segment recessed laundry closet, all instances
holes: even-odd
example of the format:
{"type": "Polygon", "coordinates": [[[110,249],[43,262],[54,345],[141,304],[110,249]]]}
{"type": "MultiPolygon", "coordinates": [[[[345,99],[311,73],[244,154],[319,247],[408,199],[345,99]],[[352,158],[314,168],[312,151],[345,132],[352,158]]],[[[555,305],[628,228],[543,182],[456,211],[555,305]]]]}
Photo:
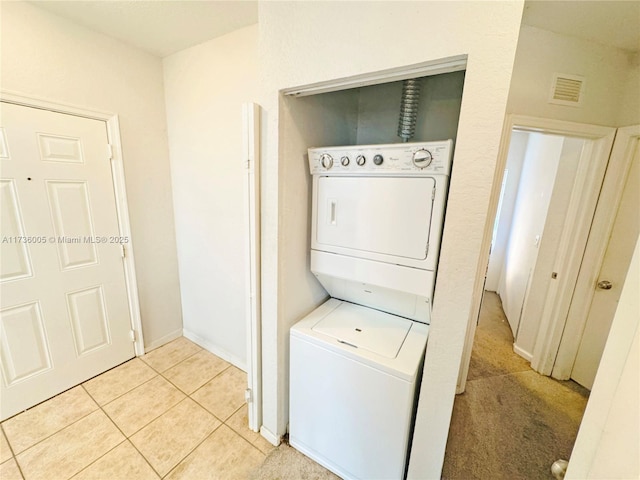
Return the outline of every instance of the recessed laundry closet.
{"type": "Polygon", "coordinates": [[[437,275],[437,266],[465,75],[461,70],[306,96],[283,96],[283,153],[287,159],[284,178],[287,186],[298,193],[296,204],[285,201],[285,211],[300,228],[288,256],[306,267],[298,272],[298,290],[283,300],[290,311],[295,310],[299,321],[290,329],[289,428],[290,444],[345,479],[403,478],[407,468],[437,275]]]}

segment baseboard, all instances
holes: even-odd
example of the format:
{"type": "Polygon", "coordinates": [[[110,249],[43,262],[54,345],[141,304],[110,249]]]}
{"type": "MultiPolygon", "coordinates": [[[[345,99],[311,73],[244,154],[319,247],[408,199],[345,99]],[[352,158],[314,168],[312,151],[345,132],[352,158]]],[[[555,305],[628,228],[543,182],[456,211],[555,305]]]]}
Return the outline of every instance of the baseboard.
{"type": "Polygon", "coordinates": [[[262,437],[263,437],[273,445],[278,446],[281,442],[281,441],[280,437],[274,434],[264,426],[260,426],[260,433],[262,437]]]}
{"type": "Polygon", "coordinates": [[[147,345],[146,344],[144,349],[146,353],[157,348],[162,346],[168,343],[173,340],[182,336],[182,328],[174,331],[147,345]]]}
{"type": "Polygon", "coordinates": [[[526,351],[519,347],[514,343],[513,346],[513,351],[520,356],[526,359],[527,361],[531,362],[533,357],[532,354],[526,351]]]}
{"type": "Polygon", "coordinates": [[[219,357],[245,372],[247,371],[246,366],[246,362],[242,360],[235,355],[230,353],[211,342],[193,333],[186,329],[183,329],[182,334],[185,337],[211,353],[219,357]]]}

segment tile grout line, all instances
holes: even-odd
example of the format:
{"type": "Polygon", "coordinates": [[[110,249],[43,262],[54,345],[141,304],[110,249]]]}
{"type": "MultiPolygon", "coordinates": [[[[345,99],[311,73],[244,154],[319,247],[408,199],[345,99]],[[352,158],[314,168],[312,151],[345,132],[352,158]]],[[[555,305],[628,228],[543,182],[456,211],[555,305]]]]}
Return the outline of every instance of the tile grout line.
{"type": "MultiPolygon", "coordinates": [[[[173,405],[159,415],[155,417],[147,423],[128,436],[120,428],[116,423],[100,405],[98,405],[100,409],[106,414],[109,420],[110,420],[129,442],[133,447],[142,457],[145,461],[149,465],[159,478],[164,478],[153,466],[140,450],[136,446],[131,440],[132,435],[133,436],[148,426],[156,420],[165,414],[170,410],[187,399],[188,398],[190,399],[221,423],[208,435],[191,450],[184,457],[179,460],[177,464],[173,466],[165,476],[170,474],[169,473],[183,461],[198,447],[212,434],[222,425],[224,424],[224,420],[220,419],[206,408],[191,397],[191,395],[185,393],[178,387],[174,385],[161,373],[149,366],[151,368],[157,373],[157,375],[136,387],[127,392],[128,393],[144,385],[152,380],[158,376],[160,377],[169,383],[181,393],[183,393],[184,397],[174,405],[173,405]]],[[[214,378],[221,374],[221,372],[205,383],[205,385],[214,378]]],[[[222,371],[226,371],[231,365],[229,365],[222,371]]],[[[112,402],[108,402],[105,406],[112,402]]],[[[117,398],[126,395],[124,394],[117,398]]]]}
{"type": "MultiPolygon", "coordinates": [[[[148,366],[162,376],[162,373],[178,365],[202,351],[208,351],[203,348],[196,344],[196,343],[189,340],[189,342],[197,346],[199,350],[189,355],[176,363],[161,371],[151,365],[145,360],[142,358],[147,355],[147,352],[146,354],[134,358],[138,358],[144,362],[148,366]]],[[[165,345],[157,348],[159,349],[165,345]]],[[[186,338],[185,336],[181,338],[186,338]]],[[[152,352],[154,351],[156,350],[152,350],[152,352]]]]}
{"type": "MultiPolygon", "coordinates": [[[[151,423],[159,418],[163,415],[168,411],[186,399],[188,397],[183,392],[178,389],[178,392],[185,397],[181,399],[174,404],[170,406],[160,414],[154,417],[149,421],[133,432],[128,436],[123,432],[124,437],[129,438],[137,433],[146,427],[151,423]]],[[[106,411],[101,408],[101,409],[114,424],[116,423],[108,414],[106,411]]],[[[118,427],[119,431],[121,429],[118,427]]]]}
{"type": "Polygon", "coordinates": [[[66,480],[71,480],[78,475],[93,465],[101,459],[127,441],[127,440],[126,436],[122,441],[118,443],[113,447],[108,450],[103,454],[76,472],[70,477],[66,480]]]}
{"type": "MultiPolygon", "coordinates": [[[[223,423],[225,425],[229,428],[234,432],[242,437],[246,441],[259,451],[266,456],[267,454],[261,450],[252,442],[247,439],[239,432],[232,426],[226,422],[233,417],[240,410],[247,405],[246,400],[242,405],[233,412],[223,423]]],[[[254,432],[249,429],[249,431],[253,433],[257,433],[260,438],[262,438],[259,432],[254,432]]],[[[278,447],[272,445],[273,449],[278,447]]],[[[269,442],[270,446],[272,444],[269,442]]]]}
{"type": "Polygon", "coordinates": [[[130,437],[127,437],[125,441],[127,441],[136,451],[149,466],[152,470],[158,477],[159,478],[163,478],[160,474],[153,466],[150,462],[145,456],[136,446],[133,442],[132,442],[130,437]]]}
{"type": "MultiPolygon", "coordinates": [[[[161,479],[163,479],[170,475],[178,466],[182,463],[198,448],[209,438],[224,424],[221,420],[220,424],[216,427],[207,435],[199,442],[182,458],[173,466],[169,470],[163,477],[159,475],[161,479]]],[[[214,418],[218,419],[214,414],[214,418]]]]}
{"type": "MultiPolygon", "coordinates": [[[[130,439],[125,433],[108,414],[102,407],[103,406],[98,405],[100,409],[105,415],[108,419],[124,437],[124,440],[117,445],[112,449],[107,452],[90,464],[91,465],[93,464],[123,443],[128,441],[132,446],[141,456],[144,460],[151,468],[157,476],[161,478],[158,472],[153,467],[149,462],[145,456],[139,451],[130,439]]],[[[142,386],[143,385],[148,382],[143,382],[142,386]]],[[[138,432],[136,430],[132,435],[138,432]]],[[[88,464],[85,468],[89,468],[88,464]]]]}
{"type": "Polygon", "coordinates": [[[206,386],[210,382],[219,376],[231,367],[233,365],[228,364],[224,369],[212,377],[208,379],[205,383],[197,388],[193,392],[189,393],[185,391],[166,377],[161,373],[160,374],[163,378],[176,388],[182,392],[186,395],[190,397],[198,391],[206,386]]]}
{"type": "MultiPolygon", "coordinates": [[[[117,396],[111,399],[104,404],[105,406],[117,400],[127,394],[147,383],[153,380],[157,377],[162,375],[154,371],[156,374],[152,377],[146,380],[132,388],[117,396]]],[[[94,398],[88,390],[84,387],[84,383],[80,384],[84,388],[87,393],[96,403],[101,408],[102,408],[97,399],[94,398]]]]}
{"type": "MultiPolygon", "coordinates": [[[[199,401],[191,396],[196,393],[214,379],[224,372],[220,372],[219,374],[214,377],[206,383],[191,394],[188,394],[188,397],[192,400],[199,406],[219,420],[222,424],[226,424],[226,421],[234,415],[242,406],[246,405],[246,401],[243,399],[242,405],[235,410],[228,416],[224,419],[220,418],[213,412],[199,402],[199,401]]],[[[230,367],[226,367],[225,371],[229,368],[230,367]]]]}
{"type": "MultiPolygon", "coordinates": [[[[21,467],[15,454],[13,448],[8,440],[8,438],[5,431],[4,430],[4,423],[0,423],[0,434],[3,435],[11,453],[12,457],[11,457],[16,465],[22,478],[24,479],[25,477],[21,467]]],[[[10,460],[5,460],[8,461],[10,460]]]]}
{"type": "Polygon", "coordinates": [[[57,430],[51,434],[44,437],[28,447],[14,455],[17,464],[17,457],[30,450],[34,447],[47,440],[55,435],[72,426],[96,412],[100,410],[100,406],[95,401],[92,397],[89,398],[96,404],[97,408],[78,418],[72,422],[67,424],[63,427],[57,430]]]}
{"type": "MultiPolygon", "coordinates": [[[[199,446],[203,442],[221,426],[224,422],[203,406],[194,400],[191,395],[185,392],[163,375],[163,373],[178,365],[202,351],[207,351],[198,346],[200,350],[186,357],[180,361],[162,371],[160,371],[149,364],[140,357],[135,357],[140,359],[147,366],[157,374],[155,376],[106,403],[105,406],[109,404],[136,389],[148,383],[152,380],[159,376],[179,391],[185,395],[185,397],[154,418],[134,432],[129,436],[126,435],[104,409],[96,400],[91,397],[94,401],[107,417],[116,427],[137,452],[141,455],[144,460],[152,469],[159,478],[164,478],[153,466],[140,450],[135,445],[131,440],[131,437],[136,434],[166,413],[180,403],[189,398],[220,422],[217,427],[191,450],[175,465],[170,470],[167,475],[199,446]]],[[[227,367],[206,382],[205,385],[228,369],[232,365],[228,363],[227,367]]],[[[109,452],[107,452],[99,458],[101,458],[109,452]]],[[[98,460],[97,458],[92,464],[98,460]]],[[[85,390],[90,395],[86,388],[85,390]]]]}
{"type": "MultiPolygon", "coordinates": [[[[224,425],[241,438],[248,443],[260,453],[266,457],[266,454],[259,449],[241,435],[232,427],[226,423],[238,411],[246,405],[245,401],[225,419],[221,419],[191,396],[205,386],[197,388],[192,394],[187,394],[187,398],[193,401],[193,402],[221,423],[215,428],[199,442],[167,472],[166,476],[161,476],[162,479],[166,478],[198,448],[219,429],[224,425]]],[[[210,382],[232,366],[230,363],[224,370],[220,372],[205,383],[205,385],[210,382]]]]}

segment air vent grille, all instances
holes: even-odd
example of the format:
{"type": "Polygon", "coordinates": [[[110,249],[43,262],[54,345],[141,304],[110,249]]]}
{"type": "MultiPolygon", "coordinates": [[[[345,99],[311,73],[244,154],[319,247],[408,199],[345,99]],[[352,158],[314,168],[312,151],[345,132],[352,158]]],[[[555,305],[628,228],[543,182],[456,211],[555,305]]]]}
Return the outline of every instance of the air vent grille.
{"type": "Polygon", "coordinates": [[[564,74],[555,74],[553,79],[552,88],[549,101],[551,103],[570,106],[577,106],[581,105],[583,99],[585,79],[581,76],[564,74]]]}

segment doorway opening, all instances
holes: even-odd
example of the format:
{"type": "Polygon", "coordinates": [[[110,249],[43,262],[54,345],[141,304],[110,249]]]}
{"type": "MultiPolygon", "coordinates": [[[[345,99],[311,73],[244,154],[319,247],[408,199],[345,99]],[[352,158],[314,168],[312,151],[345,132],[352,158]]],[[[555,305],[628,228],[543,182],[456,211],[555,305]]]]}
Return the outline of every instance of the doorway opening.
{"type": "MultiPolygon", "coordinates": [[[[573,152],[580,150],[578,164],[569,183],[569,191],[558,191],[558,187],[568,182],[558,177],[572,162],[558,164],[547,206],[540,195],[540,210],[547,212],[541,235],[531,228],[527,231],[529,243],[524,247],[538,246],[533,260],[520,279],[521,308],[505,305],[504,312],[511,310],[514,315],[507,325],[508,313],[504,318],[506,333],[513,336],[513,351],[531,363],[531,368],[541,374],[565,381],[577,376],[573,369],[581,362],[577,353],[586,336],[591,335],[604,347],[615,308],[609,310],[607,327],[593,336],[588,327],[589,310],[593,310],[595,297],[601,293],[610,294],[612,302],[617,302],[640,229],[635,211],[638,200],[637,192],[640,126],[614,129],[525,117],[510,116],[505,123],[503,142],[498,167],[508,171],[499,196],[496,191],[494,206],[500,204],[494,227],[491,257],[502,254],[502,266],[492,257],[487,273],[486,290],[505,289],[504,263],[509,251],[509,239],[500,246],[500,229],[529,219],[518,218],[514,223],[515,212],[522,211],[518,206],[518,193],[508,191],[511,176],[520,176],[518,184],[534,179],[522,177],[525,163],[520,171],[509,162],[509,157],[517,154],[526,159],[526,146],[531,139],[541,135],[537,141],[554,142],[553,136],[560,136],[565,149],[573,143],[573,152]],[[531,351],[522,349],[523,334],[530,328],[531,351]],[[533,329],[525,324],[533,313],[541,320],[533,329]],[[610,277],[612,289],[603,289],[597,285],[610,277]],[[555,204],[554,199],[568,197],[568,204],[555,204]],[[516,198],[511,208],[507,201],[510,195],[516,198]],[[611,257],[615,258],[613,270],[607,266],[611,257]],[[537,274],[542,281],[536,283],[537,274]]],[[[503,314],[497,294],[484,292],[483,310],[492,304],[503,314]]],[[[464,390],[469,365],[462,363],[459,393],[464,390]]],[[[575,378],[589,390],[594,381],[575,378]]],[[[602,354],[601,348],[597,353],[593,375],[602,354]]],[[[534,402],[540,392],[532,392],[529,401],[534,402]]],[[[554,380],[538,377],[540,384],[554,380]]],[[[599,298],[594,307],[599,311],[599,298]]]]}
{"type": "Polygon", "coordinates": [[[514,338],[514,351],[530,361],[541,317],[534,309],[539,304],[549,278],[547,274],[553,260],[553,253],[557,251],[581,157],[587,141],[581,138],[516,129],[512,131],[500,202],[495,224],[491,252],[486,279],[485,290],[498,293],[514,338]]]}

